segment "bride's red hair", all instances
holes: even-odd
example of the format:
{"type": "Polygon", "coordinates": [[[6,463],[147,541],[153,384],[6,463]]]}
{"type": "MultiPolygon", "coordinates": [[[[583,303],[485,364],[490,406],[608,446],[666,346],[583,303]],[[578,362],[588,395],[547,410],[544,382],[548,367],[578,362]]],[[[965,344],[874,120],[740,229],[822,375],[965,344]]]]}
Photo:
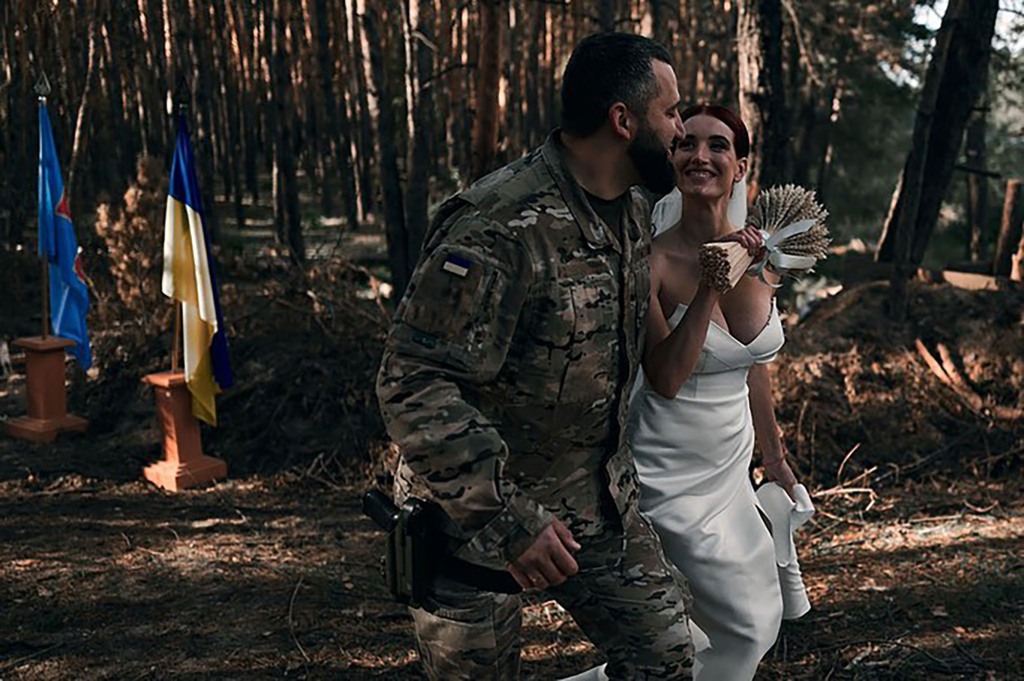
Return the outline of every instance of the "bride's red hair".
{"type": "Polygon", "coordinates": [[[717,119],[725,124],[734,133],[734,141],[733,145],[738,159],[746,158],[750,151],[750,140],[748,130],[740,117],[727,107],[710,104],[698,104],[685,109],[680,115],[683,122],[698,115],[706,115],[717,119]]]}

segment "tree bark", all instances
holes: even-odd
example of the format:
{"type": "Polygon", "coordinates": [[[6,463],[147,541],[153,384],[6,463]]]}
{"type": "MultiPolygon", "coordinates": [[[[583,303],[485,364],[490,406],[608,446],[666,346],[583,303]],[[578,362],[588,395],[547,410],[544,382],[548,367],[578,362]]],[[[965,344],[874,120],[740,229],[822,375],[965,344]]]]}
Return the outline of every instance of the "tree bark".
{"type": "Polygon", "coordinates": [[[298,192],[292,142],[293,110],[291,80],[285,50],[285,20],[291,17],[289,0],[273,0],[271,11],[267,18],[268,30],[271,36],[271,61],[270,65],[271,87],[274,97],[267,110],[272,121],[268,126],[273,136],[273,174],[275,218],[279,240],[288,245],[291,257],[297,264],[305,261],[305,250],[298,204],[298,192]]]}
{"type": "Polygon", "coordinates": [[[894,265],[890,289],[889,313],[894,320],[901,321],[907,316],[907,281],[921,262],[936,221],[942,200],[949,185],[969,114],[984,89],[999,0],[951,0],[944,15],[926,77],[916,117],[911,149],[899,181],[883,231],[877,256],[880,261],[892,261],[894,265]]]}
{"type": "Polygon", "coordinates": [[[507,12],[504,0],[480,0],[479,52],[476,87],[476,115],[473,128],[472,179],[477,179],[493,170],[497,148],[500,114],[499,110],[500,58],[504,30],[503,13],[507,12]]]}
{"type": "MultiPolygon", "coordinates": [[[[969,228],[969,241],[967,247],[967,255],[972,263],[980,262],[986,247],[985,240],[988,195],[987,177],[979,173],[967,172],[966,177],[966,215],[969,228]]],[[[972,117],[966,131],[965,150],[966,165],[971,168],[984,169],[986,165],[986,114],[984,110],[979,110],[972,117]]]]}
{"type": "Polygon", "coordinates": [[[754,194],[760,186],[778,184],[786,180],[787,157],[789,132],[783,81],[782,52],[782,13],[781,0],[739,0],[737,31],[740,83],[739,92],[741,116],[747,125],[751,136],[750,167],[747,178],[754,194]]]}
{"type": "Polygon", "coordinates": [[[830,108],[828,120],[823,128],[823,137],[817,175],[816,187],[819,201],[825,204],[828,193],[834,152],[833,139],[833,132],[839,120],[844,92],[845,81],[841,78],[837,78],[837,82],[830,89],[830,108]]]}
{"type": "Polygon", "coordinates": [[[68,170],[68,179],[65,189],[65,194],[74,207],[75,191],[77,179],[77,170],[86,142],[86,115],[93,86],[97,60],[97,42],[98,26],[101,19],[97,16],[93,16],[90,22],[88,44],[88,62],[85,80],[77,115],[71,155],[68,170]]]}
{"type": "Polygon", "coordinates": [[[1024,184],[1021,179],[1010,179],[1007,183],[1000,229],[997,241],[993,265],[993,274],[1000,276],[1009,276],[1012,272],[1013,264],[1012,259],[1015,249],[1022,236],[1022,222],[1024,218],[1024,184]]]}
{"type": "Polygon", "coordinates": [[[1012,259],[1012,265],[1010,277],[1012,281],[1024,281],[1024,233],[1022,233],[1018,243],[1018,247],[1012,259]]]}
{"type": "MultiPolygon", "coordinates": [[[[356,98],[359,126],[358,147],[359,151],[358,168],[358,191],[364,214],[374,213],[376,202],[373,180],[372,161],[375,156],[372,121],[368,98],[368,86],[364,64],[365,60],[363,35],[360,29],[361,25],[354,0],[351,0],[351,19],[354,38],[352,42],[353,58],[353,65],[355,72],[356,98]]],[[[368,40],[366,46],[372,52],[373,48],[379,49],[379,45],[375,45],[368,40]]]]}
{"type": "Polygon", "coordinates": [[[408,284],[413,265],[408,247],[408,234],[405,222],[404,199],[402,191],[397,152],[395,145],[397,124],[393,105],[393,88],[387,77],[387,70],[383,54],[381,37],[378,27],[379,19],[376,10],[368,10],[363,17],[370,57],[371,73],[379,104],[378,121],[378,137],[380,153],[380,163],[384,205],[384,215],[389,259],[396,298],[401,298],[408,284]]]}
{"type": "Polygon", "coordinates": [[[314,0],[316,27],[316,52],[321,94],[325,110],[324,113],[333,152],[334,164],[338,171],[344,209],[349,229],[357,229],[359,222],[356,188],[351,153],[350,126],[346,107],[338,105],[332,78],[334,63],[330,53],[329,17],[326,0],[314,0]]]}
{"type": "Polygon", "coordinates": [[[435,15],[434,0],[420,0],[416,31],[420,37],[414,40],[415,71],[417,94],[415,101],[413,120],[414,125],[412,158],[407,192],[406,221],[408,236],[407,254],[411,265],[418,259],[427,229],[428,219],[429,184],[428,179],[431,164],[430,149],[430,138],[434,127],[432,97],[433,90],[430,86],[434,70],[434,54],[430,45],[436,44],[433,28],[435,15]]]}

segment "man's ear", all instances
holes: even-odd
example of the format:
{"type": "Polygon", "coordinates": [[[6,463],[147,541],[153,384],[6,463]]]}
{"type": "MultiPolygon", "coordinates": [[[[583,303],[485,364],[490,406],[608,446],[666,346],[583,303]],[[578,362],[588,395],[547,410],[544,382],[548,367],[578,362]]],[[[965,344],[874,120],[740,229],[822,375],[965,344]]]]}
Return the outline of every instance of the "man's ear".
{"type": "Polygon", "coordinates": [[[621,102],[616,102],[609,109],[608,114],[610,126],[614,135],[630,142],[636,133],[638,126],[638,122],[635,117],[625,104],[621,102]]]}

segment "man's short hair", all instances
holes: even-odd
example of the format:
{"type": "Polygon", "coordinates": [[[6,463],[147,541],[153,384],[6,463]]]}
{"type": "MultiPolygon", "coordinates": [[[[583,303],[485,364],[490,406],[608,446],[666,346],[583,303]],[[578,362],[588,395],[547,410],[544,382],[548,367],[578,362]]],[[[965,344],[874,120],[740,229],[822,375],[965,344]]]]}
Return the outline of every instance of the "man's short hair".
{"type": "Polygon", "coordinates": [[[575,47],[564,72],[561,93],[562,107],[561,126],[566,132],[579,137],[587,137],[597,132],[607,119],[608,110],[615,102],[622,102],[634,113],[644,116],[651,100],[659,94],[651,61],[656,59],[671,65],[671,55],[662,45],[646,37],[627,33],[605,32],[586,37],[575,47]]]}

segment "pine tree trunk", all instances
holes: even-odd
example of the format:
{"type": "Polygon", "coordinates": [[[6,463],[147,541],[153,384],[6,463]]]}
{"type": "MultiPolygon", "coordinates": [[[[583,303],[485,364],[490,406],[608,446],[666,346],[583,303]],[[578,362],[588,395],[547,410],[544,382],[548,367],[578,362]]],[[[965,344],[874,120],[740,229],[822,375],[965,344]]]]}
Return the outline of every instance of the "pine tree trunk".
{"type": "Polygon", "coordinates": [[[267,18],[268,27],[271,38],[271,60],[270,65],[271,87],[274,97],[268,108],[268,117],[273,121],[268,124],[273,140],[273,173],[275,216],[279,239],[289,247],[290,255],[295,262],[301,263],[306,259],[298,203],[298,193],[292,135],[294,120],[291,81],[286,54],[285,23],[291,16],[289,0],[273,0],[271,12],[267,18]]]}
{"type": "Polygon", "coordinates": [[[937,219],[940,206],[950,182],[969,114],[984,89],[999,0],[951,0],[944,15],[927,73],[916,117],[911,149],[900,177],[884,227],[877,254],[878,260],[894,262],[890,290],[889,313],[894,320],[903,321],[907,314],[907,281],[921,261],[937,219]]]}
{"type": "Polygon", "coordinates": [[[476,91],[476,113],[473,129],[472,179],[477,179],[494,169],[495,157],[497,149],[500,114],[499,110],[500,58],[503,35],[503,12],[507,13],[503,0],[482,0],[479,4],[480,18],[476,91]]]}
{"type": "Polygon", "coordinates": [[[74,191],[76,186],[78,165],[86,144],[86,117],[92,90],[95,80],[95,75],[98,54],[97,43],[98,26],[100,19],[94,16],[90,22],[88,44],[88,62],[84,86],[78,108],[70,162],[68,166],[68,180],[65,187],[65,194],[69,199],[74,210],[76,195],[74,191]]]}
{"type": "Polygon", "coordinates": [[[782,53],[782,13],[781,0],[739,0],[737,32],[740,82],[739,92],[741,116],[747,125],[751,136],[750,168],[747,180],[755,194],[758,188],[785,182],[789,133],[783,82],[782,53]]]}
{"type": "Polygon", "coordinates": [[[205,38],[208,31],[207,4],[204,0],[188,0],[189,22],[187,32],[190,67],[189,72],[193,78],[193,99],[194,105],[193,120],[195,124],[194,142],[205,221],[211,242],[216,243],[220,241],[219,217],[215,209],[215,151],[213,141],[215,123],[212,113],[210,80],[212,59],[209,48],[210,41],[205,38]]]}
{"type": "Polygon", "coordinates": [[[1024,228],[1024,183],[1019,179],[1011,179],[1007,182],[1001,223],[993,261],[993,274],[1000,276],[1009,276],[1012,272],[1015,247],[1021,239],[1024,228]]]}
{"type": "MultiPolygon", "coordinates": [[[[316,28],[316,53],[321,95],[324,107],[324,115],[332,150],[333,164],[338,171],[344,209],[349,229],[357,229],[359,222],[356,188],[351,155],[350,125],[346,107],[339,106],[335,94],[332,77],[334,66],[330,48],[329,17],[326,0],[314,0],[314,5],[316,28]]],[[[344,22],[345,13],[340,13],[344,22]]]]}
{"type": "Polygon", "coordinates": [[[406,207],[408,238],[407,252],[410,261],[415,262],[419,256],[427,229],[428,194],[429,186],[428,177],[431,164],[430,151],[430,138],[434,127],[432,97],[433,89],[429,87],[434,71],[434,61],[433,52],[428,44],[435,44],[433,28],[435,11],[434,0],[419,0],[419,15],[415,31],[423,38],[414,41],[415,70],[417,94],[414,111],[413,147],[406,207]]]}
{"type": "MultiPolygon", "coordinates": [[[[357,116],[359,123],[358,147],[359,151],[358,166],[358,190],[364,216],[375,212],[376,202],[372,164],[375,157],[372,121],[368,98],[368,85],[364,65],[366,56],[364,52],[364,38],[354,0],[349,0],[351,4],[351,20],[354,38],[352,44],[356,88],[357,116]]],[[[369,50],[380,49],[379,43],[375,44],[367,40],[366,45],[369,50]]]]}
{"type": "Polygon", "coordinates": [[[363,17],[370,59],[371,73],[380,104],[378,118],[378,137],[380,152],[380,168],[383,192],[385,222],[389,260],[396,297],[401,298],[408,284],[413,265],[408,248],[408,234],[405,222],[404,201],[398,164],[398,156],[395,144],[397,125],[394,109],[391,105],[394,99],[394,86],[387,77],[387,67],[384,60],[383,45],[378,27],[380,21],[377,11],[371,9],[363,17]]]}
{"type": "Polygon", "coordinates": [[[834,150],[833,141],[833,131],[839,119],[844,91],[844,82],[842,78],[838,78],[831,90],[829,119],[824,127],[823,138],[821,142],[821,152],[818,167],[816,186],[819,201],[825,204],[828,193],[834,150]]]}
{"type": "MultiPolygon", "coordinates": [[[[224,132],[226,139],[224,140],[227,177],[237,230],[245,227],[245,214],[242,198],[242,179],[243,157],[241,135],[241,109],[245,104],[238,81],[244,79],[244,72],[239,79],[239,69],[241,65],[241,54],[234,53],[227,40],[220,44],[220,66],[225,88],[224,97],[226,126],[224,132]]],[[[215,0],[214,7],[218,34],[226,36],[234,32],[234,23],[223,0],[215,0]]]]}
{"type": "MultiPolygon", "coordinates": [[[[969,172],[966,175],[966,214],[969,227],[969,241],[967,245],[967,257],[974,263],[981,262],[986,246],[985,240],[988,194],[987,177],[981,173],[969,172]]],[[[972,117],[966,131],[965,148],[966,166],[978,170],[984,170],[986,166],[986,115],[984,110],[979,110],[972,117]]]]}
{"type": "Polygon", "coordinates": [[[543,80],[541,69],[541,60],[544,44],[543,32],[546,10],[543,5],[529,3],[525,6],[530,14],[528,27],[525,81],[526,114],[525,131],[525,145],[528,150],[538,146],[544,134],[541,112],[543,80]]]}

